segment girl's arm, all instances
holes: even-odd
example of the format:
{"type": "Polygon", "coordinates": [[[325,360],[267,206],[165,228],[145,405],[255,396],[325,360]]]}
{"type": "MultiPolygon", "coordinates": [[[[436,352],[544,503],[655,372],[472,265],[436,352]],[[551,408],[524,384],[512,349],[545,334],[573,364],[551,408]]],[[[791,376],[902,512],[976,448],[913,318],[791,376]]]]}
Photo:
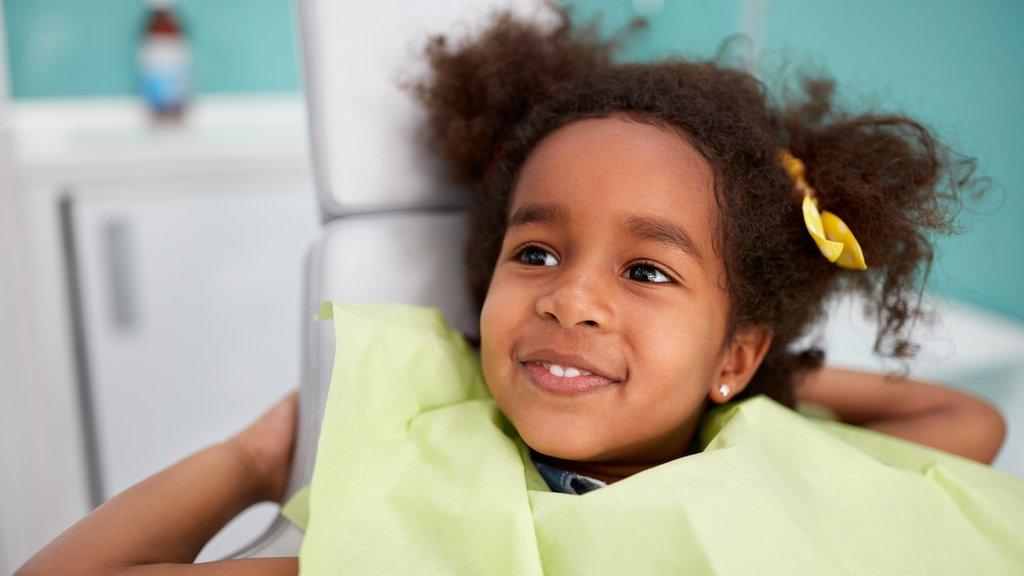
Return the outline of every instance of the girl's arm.
{"type": "Polygon", "coordinates": [[[933,384],[906,379],[890,378],[884,375],[834,368],[822,368],[811,374],[795,391],[798,400],[819,404],[835,412],[842,422],[857,425],[963,456],[988,464],[995,458],[1003,442],[1006,426],[1002,415],[996,407],[975,396],[933,384]]]}
{"type": "Polygon", "coordinates": [[[207,447],[124,491],[98,507],[31,558],[15,575],[22,576],[41,574],[114,575],[293,575],[298,573],[297,557],[239,559],[196,564],[191,564],[202,548],[228,521],[251,505],[266,500],[280,501],[283,496],[291,452],[297,408],[297,395],[293,393],[280,402],[244,431],[226,441],[207,447]]]}

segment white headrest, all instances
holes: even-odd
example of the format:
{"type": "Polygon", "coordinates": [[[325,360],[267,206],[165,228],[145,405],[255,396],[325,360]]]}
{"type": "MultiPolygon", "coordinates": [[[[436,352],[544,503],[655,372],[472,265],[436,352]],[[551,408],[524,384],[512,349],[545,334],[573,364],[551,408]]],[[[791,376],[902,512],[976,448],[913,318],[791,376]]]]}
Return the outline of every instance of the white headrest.
{"type": "Polygon", "coordinates": [[[299,0],[305,63],[306,87],[318,193],[326,219],[349,214],[403,207],[464,205],[464,191],[449,181],[438,156],[416,146],[416,133],[424,128],[424,112],[399,82],[418,77],[428,69],[421,52],[429,37],[438,33],[459,35],[478,28],[495,8],[506,7],[526,16],[542,15],[539,0],[432,0],[426,3],[406,0],[377,0],[369,3],[332,0],[299,0]]]}

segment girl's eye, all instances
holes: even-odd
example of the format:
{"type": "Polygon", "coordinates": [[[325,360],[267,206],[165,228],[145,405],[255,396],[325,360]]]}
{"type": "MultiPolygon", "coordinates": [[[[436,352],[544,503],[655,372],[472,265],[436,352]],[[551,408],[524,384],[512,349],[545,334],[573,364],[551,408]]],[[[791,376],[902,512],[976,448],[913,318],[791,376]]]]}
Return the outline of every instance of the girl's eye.
{"type": "MultiPolygon", "coordinates": [[[[535,245],[526,245],[515,254],[514,258],[522,263],[533,266],[554,266],[558,264],[558,260],[548,251],[535,245]]],[[[635,280],[647,283],[670,283],[675,282],[658,267],[648,263],[638,263],[629,268],[629,278],[635,280]]]]}
{"type": "Polygon", "coordinates": [[[558,263],[557,259],[548,251],[533,245],[527,245],[515,254],[515,258],[525,264],[543,266],[553,266],[558,263]]]}
{"type": "Polygon", "coordinates": [[[652,283],[659,283],[674,282],[662,270],[652,264],[644,263],[640,263],[634,265],[629,268],[629,279],[652,283]]]}

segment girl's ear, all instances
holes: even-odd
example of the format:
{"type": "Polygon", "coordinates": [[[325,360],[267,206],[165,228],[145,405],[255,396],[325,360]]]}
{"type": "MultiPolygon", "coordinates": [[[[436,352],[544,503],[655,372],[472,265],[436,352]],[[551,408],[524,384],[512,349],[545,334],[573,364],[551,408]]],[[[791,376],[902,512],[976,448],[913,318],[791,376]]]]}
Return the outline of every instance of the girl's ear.
{"type": "Polygon", "coordinates": [[[755,325],[738,329],[727,347],[715,382],[713,382],[708,394],[710,401],[719,404],[723,404],[733,399],[746,387],[760,365],[772,341],[773,334],[769,326],[755,325]]]}

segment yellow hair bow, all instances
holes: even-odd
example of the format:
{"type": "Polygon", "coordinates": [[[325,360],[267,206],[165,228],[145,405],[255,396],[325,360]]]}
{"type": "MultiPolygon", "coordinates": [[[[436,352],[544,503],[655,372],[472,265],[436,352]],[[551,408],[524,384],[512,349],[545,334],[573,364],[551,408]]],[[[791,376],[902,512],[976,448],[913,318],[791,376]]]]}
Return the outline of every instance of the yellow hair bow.
{"type": "Polygon", "coordinates": [[[863,270],[867,268],[861,248],[849,227],[836,215],[827,211],[819,212],[814,188],[807,183],[804,177],[805,170],[803,162],[791,154],[786,148],[779,152],[779,160],[795,183],[797,190],[804,195],[802,208],[806,227],[821,252],[829,261],[847,269],[863,270]]]}

